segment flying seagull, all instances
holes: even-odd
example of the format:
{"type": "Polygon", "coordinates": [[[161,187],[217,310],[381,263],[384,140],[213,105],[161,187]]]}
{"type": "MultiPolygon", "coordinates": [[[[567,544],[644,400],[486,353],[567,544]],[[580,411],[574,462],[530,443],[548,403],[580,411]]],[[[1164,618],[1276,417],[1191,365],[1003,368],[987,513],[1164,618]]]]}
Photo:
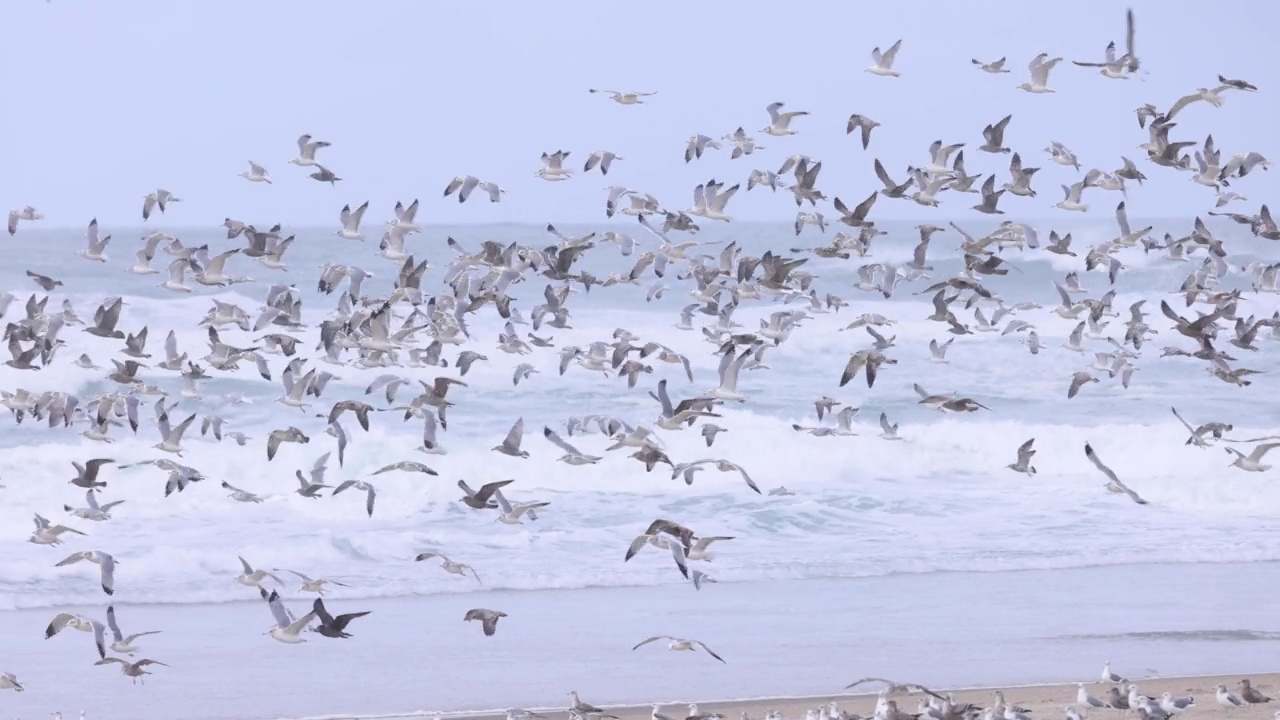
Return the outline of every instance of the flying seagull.
{"type": "Polygon", "coordinates": [[[1137,504],[1144,505],[1148,502],[1140,496],[1121,481],[1114,472],[1099,459],[1091,445],[1086,442],[1085,449],[1086,456],[1092,464],[1108,478],[1107,489],[1112,492],[1125,494],[1137,504]]]}

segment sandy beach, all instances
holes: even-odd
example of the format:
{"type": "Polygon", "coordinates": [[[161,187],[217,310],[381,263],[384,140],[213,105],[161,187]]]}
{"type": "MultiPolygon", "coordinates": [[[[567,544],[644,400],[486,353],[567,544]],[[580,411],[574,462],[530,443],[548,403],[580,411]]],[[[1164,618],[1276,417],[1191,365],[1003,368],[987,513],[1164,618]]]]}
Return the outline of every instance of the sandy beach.
{"type": "MultiPolygon", "coordinates": [[[[1280,709],[1280,672],[1253,675],[1170,677],[1133,679],[1140,693],[1157,699],[1166,691],[1177,697],[1190,695],[1195,698],[1196,704],[1180,715],[1195,720],[1231,719],[1236,720],[1256,720],[1273,718],[1280,709]],[[1230,691],[1239,695],[1240,680],[1246,676],[1263,695],[1278,698],[1270,702],[1229,709],[1217,703],[1214,690],[1218,684],[1225,684],[1230,691]]],[[[951,693],[958,703],[971,703],[980,707],[988,707],[996,690],[1003,691],[1007,703],[1020,705],[1042,720],[1063,718],[1065,707],[1075,706],[1083,716],[1098,720],[1107,720],[1136,717],[1133,711],[1095,708],[1085,711],[1075,704],[1078,686],[1073,683],[958,689],[929,688],[940,694],[951,693]]],[[[744,712],[748,718],[759,719],[771,710],[780,712],[786,719],[803,718],[807,711],[835,701],[840,710],[863,716],[873,715],[877,694],[861,692],[857,694],[727,701],[697,701],[698,713],[719,713],[729,720],[738,720],[744,712]]],[[[652,705],[602,708],[623,720],[647,720],[653,709],[652,705]]],[[[928,696],[918,693],[896,693],[890,697],[896,700],[901,711],[916,714],[918,701],[928,696]]],[[[685,717],[684,701],[672,701],[664,704],[662,712],[673,719],[685,717]]],[[[1094,697],[1104,697],[1113,685],[1093,681],[1084,687],[1094,697]]],[[[494,720],[504,715],[449,715],[469,720],[494,720]]],[[[541,712],[552,720],[568,718],[567,712],[541,712]]],[[[590,696],[580,692],[583,702],[592,702],[590,696]]],[[[891,678],[898,682],[909,682],[911,678],[891,678]]],[[[877,687],[882,685],[872,683],[862,687],[877,687]]]]}

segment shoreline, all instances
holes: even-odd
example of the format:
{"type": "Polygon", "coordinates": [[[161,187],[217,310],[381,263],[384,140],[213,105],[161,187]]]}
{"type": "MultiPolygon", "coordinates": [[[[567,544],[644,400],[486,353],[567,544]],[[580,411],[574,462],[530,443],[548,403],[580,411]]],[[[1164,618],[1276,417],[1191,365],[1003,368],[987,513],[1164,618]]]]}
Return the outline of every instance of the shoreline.
{"type": "MultiPolygon", "coordinates": [[[[1196,718],[1222,716],[1229,711],[1232,718],[1271,718],[1280,712],[1280,670],[1248,673],[1133,677],[1128,679],[1141,693],[1157,699],[1166,691],[1176,696],[1192,695],[1197,703],[1189,710],[1196,718]],[[1238,696],[1240,679],[1249,678],[1254,688],[1273,698],[1271,702],[1230,709],[1216,703],[1214,687],[1221,683],[1238,696]]],[[[799,696],[780,696],[711,700],[668,700],[658,703],[663,709],[695,704],[700,712],[720,713],[728,720],[737,720],[740,712],[757,719],[772,710],[781,711],[787,718],[801,716],[810,709],[834,702],[843,710],[867,717],[873,712],[879,690],[799,696]]],[[[1112,686],[1124,686],[1095,679],[1091,681],[1066,681],[1005,685],[986,685],[929,689],[941,695],[952,694],[957,702],[980,705],[996,691],[1005,693],[1009,702],[1023,705],[1033,712],[1041,711],[1040,720],[1046,720],[1050,707],[1076,705],[1077,683],[1083,682],[1087,692],[1101,698],[1112,686]]],[[[437,716],[451,720],[505,720],[505,708],[440,712],[420,711],[390,717],[401,718],[437,716]]],[[[641,720],[650,716],[654,703],[643,704],[599,705],[601,709],[624,720],[641,720]]],[[[891,696],[902,711],[915,714],[917,700],[929,697],[922,693],[895,692],[891,696]]],[[[567,707],[561,708],[526,708],[554,720],[569,718],[567,707]]],[[[1127,717],[1131,711],[1106,708],[1088,708],[1097,717],[1127,717]]],[[[354,720],[368,716],[326,715],[326,720],[354,720]]],[[[889,678],[899,682],[910,682],[911,678],[889,678]]],[[[871,688],[883,683],[867,683],[871,688]]],[[[315,717],[298,720],[320,720],[315,717]]]]}
{"type": "MultiPolygon", "coordinates": [[[[1280,566],[1280,558],[1253,560],[1233,560],[1222,563],[1194,560],[1170,562],[1140,562],[1092,563],[1059,567],[1045,567],[945,570],[906,570],[851,576],[829,575],[734,578],[730,576],[717,580],[717,585],[723,587],[804,583],[847,583],[851,584],[908,581],[924,578],[943,579],[950,577],[1089,573],[1125,569],[1149,569],[1169,567],[1219,569],[1223,567],[1270,565],[1280,566]]],[[[523,596],[546,594],[592,592],[643,591],[684,586],[686,581],[674,580],[669,582],[647,583],[643,582],[536,588],[496,586],[435,586],[431,592],[409,591],[380,594],[363,594],[357,590],[329,588],[325,595],[341,601],[364,602],[390,602],[484,594],[523,596]]],[[[188,602],[162,601],[140,602],[131,599],[116,601],[115,605],[125,607],[167,609],[198,608],[212,606],[258,605],[261,599],[254,597],[236,597],[220,599],[204,599],[188,602]]],[[[96,607],[99,596],[92,589],[81,597],[58,602],[0,607],[0,614],[75,608],[96,607]]]]}
{"type": "MultiPolygon", "coordinates": [[[[125,628],[164,631],[146,638],[141,653],[182,671],[159,668],[143,687],[93,664],[92,644],[80,633],[42,638],[53,609],[12,611],[0,625],[0,643],[9,649],[7,670],[18,675],[28,691],[0,697],[13,718],[89,707],[102,719],[173,720],[172,708],[190,707],[185,720],[267,720],[279,718],[370,718],[492,717],[505,708],[557,708],[547,714],[564,719],[570,691],[629,720],[648,720],[651,701],[662,700],[673,720],[683,720],[684,698],[713,698],[700,706],[738,720],[742,707],[755,720],[771,706],[804,720],[806,710],[830,698],[852,712],[869,713],[878,684],[844,690],[853,679],[871,675],[938,688],[958,688],[978,706],[991,702],[982,689],[998,683],[1009,689],[1010,701],[1028,705],[1044,683],[1097,677],[1106,658],[1118,672],[1146,676],[1138,685],[1150,693],[1162,679],[1240,672],[1274,664],[1280,650],[1272,587],[1237,566],[1207,565],[1171,572],[1161,566],[1020,574],[971,574],[944,581],[950,601],[937,603],[938,576],[906,575],[871,580],[747,584],[726,593],[722,587],[605,588],[581,591],[456,594],[364,601],[326,597],[330,611],[369,611],[345,641],[311,637],[303,644],[289,647],[259,635],[271,615],[260,600],[203,605],[131,605],[122,598],[113,603],[125,628]],[[660,633],[703,640],[726,660],[723,664],[697,652],[672,652],[654,645],[632,651],[638,641],[660,633]],[[508,612],[494,637],[485,636],[462,616],[478,605],[508,612]],[[1000,612],[974,615],[971,608],[999,596],[1000,612]],[[1124,606],[1109,605],[1118,586],[1126,587],[1124,606]]],[[[1061,706],[1074,698],[1074,686],[1049,698],[1059,706],[1033,720],[1061,720],[1061,706]]],[[[105,610],[101,602],[59,609],[99,618],[105,610]]],[[[1089,720],[1134,720],[1107,710],[1091,714],[1089,720]]],[[[284,602],[296,612],[310,603],[308,598],[292,595],[284,602]]],[[[1280,686],[1257,680],[1264,691],[1280,695],[1280,686]]],[[[915,713],[917,698],[907,698],[901,710],[915,713]]],[[[1170,690],[1185,695],[1186,681],[1170,690]]]]}

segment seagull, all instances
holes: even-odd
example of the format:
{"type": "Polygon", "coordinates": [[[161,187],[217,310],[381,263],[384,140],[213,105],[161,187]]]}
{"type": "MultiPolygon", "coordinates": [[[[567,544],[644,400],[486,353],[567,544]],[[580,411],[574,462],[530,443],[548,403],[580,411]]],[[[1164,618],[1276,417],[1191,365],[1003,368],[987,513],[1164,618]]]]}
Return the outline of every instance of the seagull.
{"type": "Polygon", "coordinates": [[[566,452],[558,460],[572,466],[577,466],[597,463],[604,458],[598,456],[586,455],[572,445],[563,440],[557,432],[548,426],[544,426],[544,437],[566,452]]]}
{"type": "Polygon", "coordinates": [[[495,635],[497,623],[500,618],[507,617],[506,613],[499,611],[481,608],[469,609],[464,616],[464,622],[480,621],[482,625],[483,631],[486,636],[491,636],[495,635]]]}
{"type": "Polygon", "coordinates": [[[73,553],[55,565],[57,567],[67,566],[83,560],[100,565],[100,581],[102,589],[108,595],[114,595],[114,570],[116,562],[111,555],[100,551],[92,550],[73,553]]]}
{"type": "Polygon", "coordinates": [[[1095,383],[1100,382],[1097,378],[1084,371],[1079,371],[1073,374],[1072,379],[1067,394],[1068,399],[1074,398],[1084,384],[1091,382],[1095,383]]]}
{"type": "MultiPolygon", "coordinates": [[[[1086,442],[1085,449],[1086,456],[1092,464],[1108,478],[1107,489],[1112,492],[1125,494],[1137,504],[1144,505],[1148,502],[1125,485],[1110,468],[1101,462],[1090,444],[1086,442]]],[[[1104,673],[1111,673],[1109,661],[1104,667],[1104,673]]]]}
{"type": "Polygon", "coordinates": [[[457,192],[459,204],[465,202],[470,196],[473,190],[477,188],[488,194],[490,202],[499,202],[502,196],[506,191],[494,183],[482,180],[470,175],[456,177],[447,185],[444,191],[444,198],[457,192]]]}
{"type": "Polygon", "coordinates": [[[633,647],[633,651],[649,643],[661,640],[668,641],[667,648],[671,651],[693,651],[700,648],[710,656],[724,663],[723,658],[718,655],[702,642],[697,640],[676,638],[671,636],[660,635],[648,638],[642,641],[633,647]]]}
{"type": "Polygon", "coordinates": [[[802,111],[780,112],[784,106],[784,102],[774,102],[767,106],[766,110],[770,117],[770,124],[760,131],[775,136],[793,135],[797,132],[789,128],[790,123],[794,118],[809,115],[808,111],[802,111]]]}
{"type": "Polygon", "coordinates": [[[251,160],[249,162],[249,169],[240,173],[240,176],[252,182],[265,182],[271,185],[272,181],[271,177],[266,168],[251,160]]]}
{"type": "Polygon", "coordinates": [[[196,417],[197,413],[193,413],[181,423],[175,427],[171,427],[167,413],[162,415],[158,418],[158,429],[163,440],[151,447],[173,453],[181,457],[182,453],[181,441],[183,435],[196,417]]]}
{"type": "Polygon", "coordinates": [[[167,204],[171,202],[180,202],[182,199],[175,196],[169,191],[164,189],[158,189],[154,192],[150,193],[144,197],[144,203],[142,211],[142,216],[144,220],[148,220],[154,209],[158,208],[162,214],[166,211],[167,204]]]}
{"type": "Polygon", "coordinates": [[[880,437],[887,440],[903,440],[897,433],[898,427],[897,423],[890,423],[886,413],[882,412],[879,419],[879,423],[882,430],[880,437]]]}
{"type": "Polygon", "coordinates": [[[1004,146],[1004,134],[1007,127],[1012,118],[1011,114],[1006,116],[996,123],[987,125],[982,131],[985,143],[977,148],[987,153],[1002,154],[1011,152],[1010,148],[1004,146]]]}
{"type": "Polygon", "coordinates": [[[324,578],[319,578],[313,579],[302,573],[293,570],[283,569],[277,569],[277,571],[289,572],[304,581],[298,590],[301,592],[314,592],[321,595],[324,595],[324,585],[331,584],[343,587],[351,587],[335,580],[324,578]]]}
{"type": "Polygon", "coordinates": [[[72,463],[77,472],[77,477],[68,482],[71,484],[91,490],[107,486],[106,482],[97,479],[102,466],[115,463],[114,459],[96,458],[88,461],[83,465],[76,460],[72,463]]]}
{"type": "Polygon", "coordinates": [[[35,518],[35,530],[28,541],[34,544],[49,545],[57,545],[63,542],[60,536],[65,533],[73,533],[84,537],[85,533],[63,525],[51,525],[47,519],[37,514],[35,518]]]}
{"type": "Polygon", "coordinates": [[[120,664],[123,674],[133,679],[135,683],[142,680],[142,676],[150,673],[143,668],[151,665],[156,665],[167,666],[165,663],[150,659],[142,659],[135,662],[130,662],[120,658],[114,657],[106,657],[94,663],[96,665],[103,665],[115,663],[120,664]]]}
{"type": "Polygon", "coordinates": [[[458,480],[458,486],[466,493],[461,501],[469,507],[479,510],[486,509],[493,509],[498,507],[497,501],[490,501],[494,494],[501,488],[511,484],[515,480],[508,479],[484,484],[478,491],[473,491],[464,480],[458,480]]]}
{"type": "Polygon", "coordinates": [[[1031,438],[1022,444],[1017,451],[1017,458],[1016,462],[1008,465],[1006,467],[1020,473],[1031,475],[1036,474],[1036,468],[1030,464],[1032,458],[1037,451],[1032,448],[1036,438],[1031,438]]]}
{"type": "Polygon", "coordinates": [[[319,166],[315,159],[316,153],[319,149],[330,147],[331,143],[324,141],[313,141],[312,136],[308,134],[303,134],[297,140],[299,151],[298,157],[288,162],[300,166],[319,166]]]}
{"type": "Polygon", "coordinates": [[[66,628],[70,628],[85,632],[93,632],[95,642],[100,658],[105,657],[106,645],[105,636],[106,628],[101,622],[66,612],[57,614],[45,629],[45,638],[49,639],[66,628]]]}
{"type": "Polygon", "coordinates": [[[235,579],[242,584],[251,587],[260,587],[263,580],[269,577],[283,586],[283,582],[277,576],[265,570],[256,570],[242,557],[238,557],[241,563],[244,572],[235,579]]]}
{"type": "Polygon", "coordinates": [[[23,692],[24,688],[14,674],[9,672],[0,673],[0,690],[13,690],[16,692],[23,692]]]}
{"type": "Polygon", "coordinates": [[[366,492],[366,510],[369,517],[372,517],[373,513],[376,491],[372,484],[361,480],[345,480],[332,490],[331,496],[335,495],[349,488],[354,488],[358,490],[362,490],[366,492]]]}
{"type": "Polygon", "coordinates": [[[287,644],[298,644],[306,641],[300,634],[315,619],[317,614],[314,610],[292,621],[277,591],[273,590],[268,597],[268,605],[277,624],[265,633],[280,642],[287,644]]]}
{"type": "Polygon", "coordinates": [[[598,166],[602,175],[607,175],[613,161],[624,159],[611,151],[601,150],[596,150],[589,155],[584,167],[584,173],[589,171],[598,166]]]}
{"type": "Polygon", "coordinates": [[[1245,701],[1235,694],[1228,691],[1225,684],[1218,684],[1216,687],[1215,697],[1218,704],[1229,708],[1245,706],[1245,701]]]}
{"type": "Polygon", "coordinates": [[[544,153],[540,156],[544,166],[535,171],[535,175],[547,181],[561,181],[569,179],[572,171],[562,166],[563,162],[571,153],[559,150],[553,154],[544,153]]]}
{"type": "Polygon", "coordinates": [[[335,185],[337,181],[343,180],[329,169],[321,165],[316,164],[318,170],[310,174],[309,177],[319,182],[328,182],[332,185],[335,185]]]}
{"type": "Polygon", "coordinates": [[[44,215],[39,212],[33,207],[29,205],[20,210],[11,210],[8,214],[7,230],[11,236],[16,234],[18,227],[19,221],[33,221],[43,219],[44,215]]]}
{"type": "Polygon", "coordinates": [[[104,238],[99,239],[99,227],[97,219],[95,217],[88,225],[86,237],[87,244],[86,248],[77,251],[78,255],[86,259],[105,263],[109,259],[103,254],[111,239],[110,234],[104,238]]]}
{"type": "Polygon", "coordinates": [[[1175,697],[1171,693],[1166,691],[1162,695],[1159,701],[1159,707],[1171,716],[1184,711],[1195,705],[1194,697],[1190,696],[1175,697]]]}
{"type": "Polygon", "coordinates": [[[939,344],[936,339],[932,339],[929,344],[930,356],[930,361],[939,364],[944,364],[949,362],[946,358],[946,353],[956,338],[950,338],[946,342],[939,344]]]}
{"type": "Polygon", "coordinates": [[[627,105],[644,104],[640,98],[652,96],[657,94],[657,92],[622,92],[610,90],[593,89],[589,89],[589,93],[601,93],[608,94],[612,100],[622,105],[627,105]]]}
{"type": "Polygon", "coordinates": [[[1260,704],[1269,702],[1273,699],[1253,688],[1249,679],[1245,678],[1240,681],[1241,690],[1239,697],[1249,704],[1260,704]]]}
{"type": "Polygon", "coordinates": [[[872,132],[875,128],[880,126],[880,123],[865,116],[860,114],[852,114],[849,119],[846,126],[846,134],[850,134],[859,129],[861,133],[861,142],[864,150],[868,148],[872,132]]]}
{"type": "Polygon", "coordinates": [[[140,637],[159,633],[162,631],[148,631],[124,636],[117,623],[115,616],[114,606],[108,606],[107,611],[107,622],[113,638],[110,648],[114,652],[131,656],[138,650],[133,641],[140,637]]]}
{"type": "Polygon", "coordinates": [[[1039,53],[1030,63],[1028,67],[1031,75],[1030,80],[1018,86],[1018,88],[1031,93],[1039,94],[1056,92],[1048,86],[1048,79],[1050,71],[1064,58],[1060,57],[1048,59],[1048,53],[1039,53]]]}
{"type": "Polygon", "coordinates": [[[900,38],[886,51],[882,53],[879,47],[872,48],[871,57],[874,64],[864,71],[880,76],[893,77],[898,77],[902,74],[892,68],[894,62],[897,54],[901,46],[902,41],[900,38]]]}
{"type": "Polygon", "coordinates": [[[340,213],[340,221],[342,225],[341,229],[335,233],[339,237],[346,239],[357,240],[363,240],[364,236],[358,229],[369,203],[366,201],[354,211],[351,210],[350,205],[344,205],[340,213]]]}
{"type": "Polygon", "coordinates": [[[386,465],[372,473],[374,475],[395,471],[412,472],[417,472],[432,476],[439,476],[438,472],[422,463],[414,461],[401,461],[386,465]]]}
{"type": "Polygon", "coordinates": [[[261,503],[265,500],[262,496],[237,488],[224,480],[221,484],[222,487],[230,491],[230,497],[238,502],[253,503],[261,503]]]}
{"type": "Polygon", "coordinates": [[[1006,60],[1005,56],[999,59],[991,62],[984,62],[977,59],[972,59],[971,63],[977,66],[984,72],[994,74],[1009,73],[1010,71],[1004,67],[1006,60]]]}
{"type": "Polygon", "coordinates": [[[494,493],[500,510],[499,521],[505,524],[514,525],[522,524],[521,516],[527,512],[549,505],[549,502],[510,503],[499,489],[494,493]]]}
{"type": "Polygon", "coordinates": [[[1111,661],[1108,660],[1102,664],[1102,683],[1128,683],[1129,680],[1111,670],[1111,661]]]}
{"type": "Polygon", "coordinates": [[[520,448],[524,427],[523,418],[519,418],[513,425],[504,439],[501,444],[490,449],[509,456],[525,459],[529,457],[528,451],[522,450],[520,448]]]}
{"type": "Polygon", "coordinates": [[[354,619],[368,615],[372,611],[365,611],[342,614],[335,617],[329,614],[321,598],[315,598],[313,605],[313,614],[319,619],[320,623],[314,630],[323,636],[333,638],[348,638],[352,636],[345,631],[346,626],[354,619]]]}
{"type": "Polygon", "coordinates": [[[467,564],[455,562],[440,553],[432,551],[427,551],[418,554],[415,558],[415,561],[424,561],[433,558],[437,558],[441,559],[442,563],[440,567],[450,574],[463,575],[469,570],[478,583],[482,581],[473,567],[467,564]]]}
{"type": "Polygon", "coordinates": [[[1082,67],[1095,67],[1102,68],[1100,74],[1105,77],[1113,79],[1127,79],[1128,65],[1130,61],[1129,56],[1116,57],[1116,46],[1114,42],[1110,42],[1106,48],[1103,62],[1071,61],[1076,65],[1082,67]]]}
{"type": "Polygon", "coordinates": [[[1077,691],[1076,704],[1086,708],[1106,708],[1110,706],[1107,703],[1100,699],[1088,693],[1083,683],[1077,683],[1077,691]]]}
{"type": "Polygon", "coordinates": [[[1232,447],[1225,448],[1226,452],[1236,455],[1236,459],[1231,463],[1230,467],[1237,467],[1244,471],[1261,472],[1271,469],[1272,465],[1264,465],[1261,461],[1266,454],[1273,449],[1280,446],[1280,442],[1271,442],[1257,445],[1248,456],[1232,447]]]}

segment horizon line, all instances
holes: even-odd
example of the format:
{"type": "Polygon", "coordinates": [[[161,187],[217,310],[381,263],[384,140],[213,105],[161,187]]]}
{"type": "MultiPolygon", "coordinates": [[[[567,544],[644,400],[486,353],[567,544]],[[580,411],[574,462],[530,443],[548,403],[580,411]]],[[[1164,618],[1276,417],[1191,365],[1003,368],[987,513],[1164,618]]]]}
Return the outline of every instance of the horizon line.
{"type": "MultiPolygon", "coordinates": [[[[577,220],[557,221],[465,221],[442,223],[417,223],[421,229],[438,228],[499,226],[543,228],[547,225],[580,226],[594,226],[606,223],[614,224],[610,218],[602,221],[577,220]]],[[[703,224],[701,229],[745,226],[770,226],[792,227],[795,220],[741,220],[715,224],[703,224]]],[[[962,223],[981,220],[970,216],[965,218],[947,217],[929,219],[911,218],[882,218],[878,223],[913,223],[917,225],[929,223],[948,222],[962,223]]],[[[29,222],[23,224],[20,234],[25,234],[58,231],[82,231],[89,223],[78,226],[37,224],[29,222]]],[[[1193,221],[1200,214],[1192,214],[1184,216],[1166,216],[1158,217],[1136,216],[1132,220],[1154,223],[1193,221]]],[[[168,229],[154,228],[153,232],[173,232],[224,228],[222,223],[206,225],[172,225],[168,229]]],[[[330,224],[298,224],[281,222],[282,227],[292,227],[299,230],[328,229],[330,224]]],[[[1032,224],[1055,223],[1057,219],[1049,217],[1013,220],[1018,223],[1032,224]]],[[[1063,219],[1071,219],[1080,222],[1093,220],[1100,224],[1113,223],[1115,218],[1092,218],[1083,216],[1063,219]]],[[[116,225],[126,230],[149,230],[145,225],[116,225]]],[[[828,226],[838,228],[842,225],[837,218],[828,222],[828,226]]],[[[1205,218],[1205,222],[1231,222],[1227,219],[1205,218]]]]}

